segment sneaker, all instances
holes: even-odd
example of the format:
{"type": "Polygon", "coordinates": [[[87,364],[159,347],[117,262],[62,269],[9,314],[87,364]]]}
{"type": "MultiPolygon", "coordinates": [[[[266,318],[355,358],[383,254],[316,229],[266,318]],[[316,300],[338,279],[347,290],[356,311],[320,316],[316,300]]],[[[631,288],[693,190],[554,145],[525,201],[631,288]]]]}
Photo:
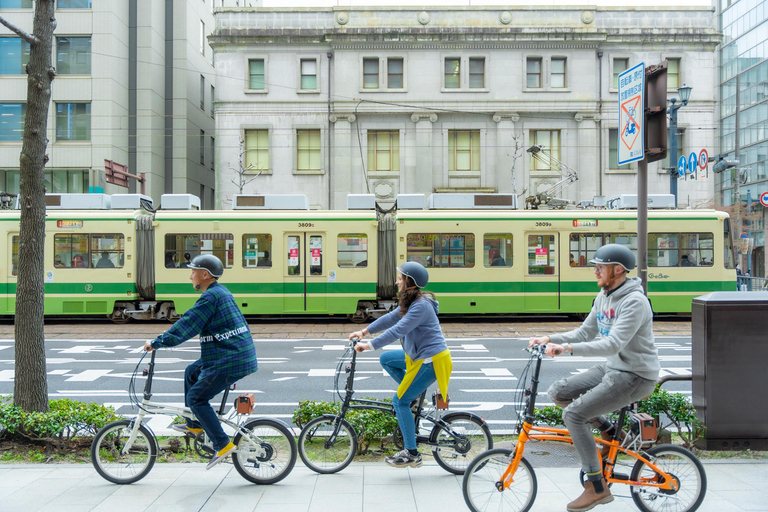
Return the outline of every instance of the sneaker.
{"type": "Polygon", "coordinates": [[[202,428],[198,428],[190,427],[185,424],[174,424],[170,426],[172,430],[183,433],[196,435],[204,431],[202,428]]]}
{"type": "Polygon", "coordinates": [[[236,446],[230,441],[227,446],[217,452],[217,453],[209,462],[206,467],[206,470],[210,469],[231,455],[232,452],[236,450],[236,446]]]}
{"type": "Polygon", "coordinates": [[[398,467],[402,468],[407,467],[411,467],[418,468],[422,466],[422,456],[419,452],[417,455],[411,455],[407,449],[404,449],[396,454],[385,458],[385,462],[392,467],[398,467]]]}

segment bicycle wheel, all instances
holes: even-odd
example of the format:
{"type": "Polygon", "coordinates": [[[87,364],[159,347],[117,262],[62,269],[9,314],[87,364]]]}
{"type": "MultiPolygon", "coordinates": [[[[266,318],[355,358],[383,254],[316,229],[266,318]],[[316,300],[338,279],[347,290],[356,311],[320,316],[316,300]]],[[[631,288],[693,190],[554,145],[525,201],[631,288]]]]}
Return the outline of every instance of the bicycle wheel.
{"type": "Polygon", "coordinates": [[[433,455],[440,466],[449,472],[458,475],[463,474],[469,462],[482,453],[494,447],[490,430],[480,417],[466,413],[456,413],[446,415],[441,419],[450,426],[450,431],[444,429],[439,425],[435,425],[430,436],[431,442],[436,442],[437,446],[433,447],[433,455]]]}
{"type": "Polygon", "coordinates": [[[136,437],[127,451],[125,449],[126,443],[131,435],[134,428],[134,420],[120,420],[108,424],[100,430],[93,439],[91,447],[91,460],[94,467],[101,476],[112,483],[121,484],[131,484],[145,477],[153,467],[158,453],[158,447],[154,435],[143,425],[139,425],[136,437]]]}
{"type": "Polygon", "coordinates": [[[465,502],[472,512],[499,511],[510,512],[527,512],[532,506],[537,494],[537,480],[534,472],[530,464],[525,458],[521,459],[509,488],[502,491],[497,490],[497,484],[511,461],[514,451],[507,449],[495,449],[485,452],[474,459],[468,466],[463,479],[462,488],[465,502]]]}
{"type": "Polygon", "coordinates": [[[358,442],[355,430],[347,421],[336,416],[324,416],[313,419],[301,431],[298,443],[300,457],[307,467],[320,474],[329,474],[341,471],[351,463],[357,450],[358,442]],[[338,424],[335,438],[332,443],[330,439],[338,424]]]}
{"type": "MultiPolygon", "coordinates": [[[[696,456],[688,450],[679,446],[671,445],[658,445],[646,451],[647,455],[652,457],[651,462],[661,470],[673,476],[679,485],[677,492],[642,486],[631,486],[632,498],[639,509],[645,512],[664,511],[672,510],[676,512],[693,512],[699,507],[705,496],[707,484],[704,468],[696,456]]],[[[658,474],[641,461],[637,461],[634,466],[630,477],[632,481],[641,481],[660,482],[658,474]]]]}
{"type": "Polygon", "coordinates": [[[233,464],[242,477],[253,483],[265,485],[275,483],[285,478],[291,471],[295,464],[297,456],[296,443],[290,430],[281,423],[270,419],[261,418],[248,421],[242,428],[250,432],[250,436],[245,436],[239,432],[235,435],[233,442],[237,447],[232,457],[233,464]]]}

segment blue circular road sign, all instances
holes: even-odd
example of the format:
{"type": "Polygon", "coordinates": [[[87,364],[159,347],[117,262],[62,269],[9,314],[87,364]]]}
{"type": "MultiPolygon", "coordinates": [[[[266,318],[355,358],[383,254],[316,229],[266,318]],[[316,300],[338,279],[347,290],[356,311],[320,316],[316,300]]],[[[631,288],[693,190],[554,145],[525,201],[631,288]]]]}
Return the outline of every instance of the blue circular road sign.
{"type": "Polygon", "coordinates": [[[688,172],[694,175],[698,167],[699,159],[697,153],[693,152],[691,152],[688,159],[688,172]]]}
{"type": "Polygon", "coordinates": [[[683,154],[679,159],[677,164],[677,168],[678,174],[683,177],[686,173],[688,168],[688,163],[687,159],[683,154]]]}

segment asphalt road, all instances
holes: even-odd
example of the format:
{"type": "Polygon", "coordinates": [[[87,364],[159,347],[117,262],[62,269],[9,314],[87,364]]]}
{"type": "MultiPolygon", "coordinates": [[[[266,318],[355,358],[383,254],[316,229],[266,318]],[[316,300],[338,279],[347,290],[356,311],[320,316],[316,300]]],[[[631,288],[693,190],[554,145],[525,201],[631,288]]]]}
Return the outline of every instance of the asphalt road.
{"type": "MultiPolygon", "coordinates": [[[[334,374],[339,358],[345,353],[345,339],[283,338],[255,339],[260,371],[239,382],[234,395],[249,391],[257,395],[254,415],[280,418],[290,424],[293,411],[300,400],[334,400],[334,374]]],[[[526,351],[527,338],[493,337],[447,338],[454,364],[451,382],[451,410],[471,410],[484,418],[496,434],[514,428],[520,376],[528,360],[526,351]]],[[[143,353],[141,349],[145,338],[124,339],[104,338],[55,338],[46,340],[49,398],[69,398],[112,405],[119,414],[130,415],[135,412],[130,403],[128,391],[130,379],[143,353]]],[[[183,405],[183,376],[185,367],[199,356],[199,342],[193,340],[173,349],[163,349],[158,352],[153,392],[155,401],[183,405]]],[[[383,371],[378,362],[378,353],[366,352],[359,357],[355,384],[357,397],[391,398],[395,389],[394,383],[383,371]]],[[[691,375],[691,336],[657,336],[663,375],[691,375]]],[[[544,361],[540,389],[545,390],[556,379],[588,369],[600,358],[560,357],[544,361]]],[[[12,338],[0,338],[0,396],[13,393],[14,363],[12,338]]],[[[149,423],[158,434],[164,433],[172,421],[171,417],[158,416],[151,419],[149,423]]],[[[691,381],[668,382],[664,389],[691,394],[691,381]]],[[[540,393],[536,406],[550,405],[545,393],[540,393]]],[[[139,378],[137,393],[143,389],[143,379],[139,378]]],[[[139,373],[146,365],[146,359],[139,367],[139,373]]]]}

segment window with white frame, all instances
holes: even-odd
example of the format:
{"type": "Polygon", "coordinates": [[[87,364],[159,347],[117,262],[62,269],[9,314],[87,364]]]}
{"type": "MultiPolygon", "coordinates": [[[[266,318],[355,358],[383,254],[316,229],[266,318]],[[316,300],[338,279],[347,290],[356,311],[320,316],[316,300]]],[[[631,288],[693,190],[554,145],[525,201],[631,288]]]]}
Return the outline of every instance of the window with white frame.
{"type": "Polygon", "coordinates": [[[404,88],[404,58],[387,58],[387,87],[391,89],[400,89],[404,88]]]}
{"type": "Polygon", "coordinates": [[[469,88],[486,88],[485,69],[485,57],[471,57],[469,60],[469,88]]]}
{"type": "MultiPolygon", "coordinates": [[[[532,136],[533,144],[543,146],[544,151],[559,161],[560,159],[560,130],[534,130],[532,136]]],[[[533,170],[540,171],[546,171],[551,170],[553,166],[551,161],[550,163],[546,157],[542,159],[533,159],[533,170]]]]}
{"type": "Polygon", "coordinates": [[[526,88],[542,88],[542,59],[539,57],[528,57],[526,60],[526,88]]]}
{"type": "Polygon", "coordinates": [[[245,131],[245,164],[247,172],[263,172],[269,170],[269,150],[268,129],[254,129],[245,131]]]}
{"type": "Polygon", "coordinates": [[[565,57],[552,57],[550,64],[550,84],[551,88],[567,88],[567,61],[565,57]]]}
{"type": "Polygon", "coordinates": [[[300,59],[301,77],[300,86],[301,90],[318,90],[318,82],[317,77],[318,71],[317,60],[313,58],[309,59],[300,59]]]}
{"type": "Polygon", "coordinates": [[[379,58],[363,58],[363,89],[375,89],[379,88],[379,58]]]}
{"type": "Polygon", "coordinates": [[[265,90],[265,59],[249,59],[248,63],[249,67],[249,89],[258,90],[265,90]]]}
{"type": "Polygon", "coordinates": [[[87,37],[56,37],[56,46],[57,74],[62,75],[91,75],[91,36],[87,37]]]}
{"type": "Polygon", "coordinates": [[[619,165],[618,160],[618,155],[619,145],[621,142],[619,139],[619,131],[616,127],[609,129],[609,169],[618,170],[626,170],[630,169],[630,163],[619,165]]]}
{"type": "Polygon", "coordinates": [[[612,89],[618,89],[618,78],[621,73],[629,69],[629,58],[613,58],[612,84],[612,89]]]}
{"type": "Polygon", "coordinates": [[[480,171],[480,130],[448,130],[449,171],[480,171]]]}
{"type": "Polygon", "coordinates": [[[200,24],[200,53],[205,56],[205,48],[206,40],[205,42],[206,37],[205,32],[205,24],[201,19],[200,24]]]}
{"type": "Polygon", "coordinates": [[[367,134],[368,144],[368,164],[367,168],[369,172],[399,172],[399,130],[369,130],[367,134]]]}
{"type": "Polygon", "coordinates": [[[91,141],[91,103],[56,103],[56,137],[57,141],[91,141]]]}
{"type": "Polygon", "coordinates": [[[444,74],[444,88],[449,89],[456,89],[460,88],[461,80],[461,59],[458,57],[445,57],[444,74]]]}
{"type": "Polygon", "coordinates": [[[321,140],[321,129],[301,129],[297,131],[297,170],[305,172],[316,172],[322,170],[321,140]]]}

